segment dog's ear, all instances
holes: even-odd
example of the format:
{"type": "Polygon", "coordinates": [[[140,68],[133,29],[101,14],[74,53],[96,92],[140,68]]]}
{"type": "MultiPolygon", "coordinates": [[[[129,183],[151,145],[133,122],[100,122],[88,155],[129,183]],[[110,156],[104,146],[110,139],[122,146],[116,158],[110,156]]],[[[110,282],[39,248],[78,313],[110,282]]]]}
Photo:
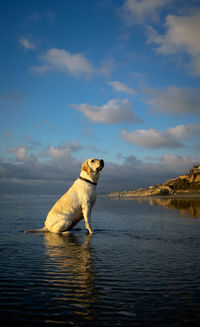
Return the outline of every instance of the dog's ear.
{"type": "Polygon", "coordinates": [[[89,166],[87,161],[86,161],[82,164],[81,171],[86,171],[88,173],[92,172],[91,171],[90,167],[89,166]]]}

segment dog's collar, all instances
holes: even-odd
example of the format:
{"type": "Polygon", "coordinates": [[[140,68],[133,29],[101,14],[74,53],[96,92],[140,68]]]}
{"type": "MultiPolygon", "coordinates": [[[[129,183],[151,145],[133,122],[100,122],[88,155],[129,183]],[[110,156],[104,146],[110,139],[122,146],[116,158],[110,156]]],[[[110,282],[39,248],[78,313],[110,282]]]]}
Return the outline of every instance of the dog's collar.
{"type": "Polygon", "coordinates": [[[96,186],[98,184],[87,179],[80,176],[79,179],[80,179],[89,183],[96,186]]]}

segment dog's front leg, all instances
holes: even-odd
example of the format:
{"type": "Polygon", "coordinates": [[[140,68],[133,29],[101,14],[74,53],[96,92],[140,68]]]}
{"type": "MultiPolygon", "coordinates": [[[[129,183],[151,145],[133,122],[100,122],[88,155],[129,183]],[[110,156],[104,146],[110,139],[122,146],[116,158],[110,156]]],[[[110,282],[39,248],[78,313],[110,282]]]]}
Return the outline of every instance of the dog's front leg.
{"type": "Polygon", "coordinates": [[[90,226],[91,214],[92,207],[87,205],[83,205],[82,208],[83,215],[85,222],[85,226],[89,233],[91,234],[93,233],[90,226]]]}

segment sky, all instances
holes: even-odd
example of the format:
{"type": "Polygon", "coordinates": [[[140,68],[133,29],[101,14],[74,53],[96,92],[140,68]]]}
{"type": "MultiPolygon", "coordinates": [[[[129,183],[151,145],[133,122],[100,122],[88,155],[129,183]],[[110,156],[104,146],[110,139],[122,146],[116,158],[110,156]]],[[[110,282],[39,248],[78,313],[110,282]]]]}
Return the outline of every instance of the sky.
{"type": "Polygon", "coordinates": [[[0,193],[62,194],[73,182],[79,176],[82,162],[89,158],[97,158],[104,159],[105,165],[99,184],[99,192],[105,192],[135,189],[156,184],[188,172],[193,165],[200,163],[200,26],[200,0],[58,0],[31,1],[2,0],[0,15],[1,38],[0,71],[0,193]]]}

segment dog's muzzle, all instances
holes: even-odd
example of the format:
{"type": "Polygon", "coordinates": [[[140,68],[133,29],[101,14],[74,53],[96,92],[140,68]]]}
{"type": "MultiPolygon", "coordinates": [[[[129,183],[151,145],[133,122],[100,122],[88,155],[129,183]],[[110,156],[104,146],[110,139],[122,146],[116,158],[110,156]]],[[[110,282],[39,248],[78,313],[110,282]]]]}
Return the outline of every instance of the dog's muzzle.
{"type": "Polygon", "coordinates": [[[100,165],[99,170],[102,170],[104,166],[104,160],[101,159],[100,161],[100,165]]]}

